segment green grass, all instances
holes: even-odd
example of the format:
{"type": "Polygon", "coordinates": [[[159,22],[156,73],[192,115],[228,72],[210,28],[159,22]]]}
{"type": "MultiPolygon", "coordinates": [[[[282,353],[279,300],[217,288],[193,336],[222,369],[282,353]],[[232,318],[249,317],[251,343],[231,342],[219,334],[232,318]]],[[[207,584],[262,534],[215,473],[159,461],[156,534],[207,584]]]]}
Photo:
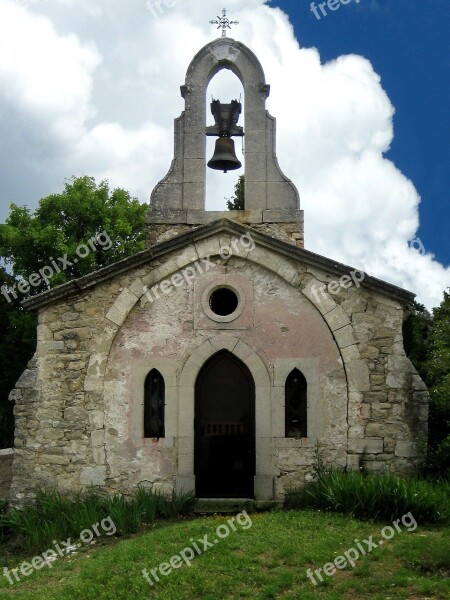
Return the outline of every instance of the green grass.
{"type": "MultiPolygon", "coordinates": [[[[190,568],[182,566],[151,587],[141,574],[142,569],[152,570],[206,534],[211,541],[217,538],[216,529],[219,524],[226,524],[228,517],[218,516],[171,522],[155,522],[149,531],[127,539],[113,540],[59,560],[50,568],[46,567],[11,587],[0,572],[0,598],[13,598],[17,600],[93,600],[157,598],[164,600],[208,600],[249,598],[253,600],[322,598],[331,600],[362,599],[448,599],[450,591],[450,529],[443,526],[427,528],[418,521],[418,528],[412,533],[404,528],[390,540],[357,561],[355,567],[340,571],[315,588],[306,575],[306,568],[317,569],[355,545],[355,539],[362,540],[372,535],[375,541],[379,541],[381,528],[391,523],[363,522],[339,514],[289,510],[251,514],[253,526],[245,530],[237,525],[237,530],[196,558],[190,568]]],[[[6,562],[0,558],[0,565],[8,564],[10,568],[18,567],[23,560],[30,560],[33,555],[20,558],[9,556],[6,562]]]]}

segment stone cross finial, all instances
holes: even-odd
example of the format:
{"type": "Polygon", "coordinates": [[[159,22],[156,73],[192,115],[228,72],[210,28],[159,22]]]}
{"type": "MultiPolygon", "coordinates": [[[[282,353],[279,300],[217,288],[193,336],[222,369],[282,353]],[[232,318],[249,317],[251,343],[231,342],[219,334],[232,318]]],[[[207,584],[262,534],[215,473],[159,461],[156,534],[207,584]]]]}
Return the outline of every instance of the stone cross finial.
{"type": "Polygon", "coordinates": [[[212,20],[211,19],[210,24],[214,24],[218,25],[217,29],[223,28],[222,29],[222,37],[226,37],[226,28],[231,29],[230,25],[240,24],[239,23],[238,21],[230,21],[227,16],[225,7],[222,12],[222,17],[217,17],[218,20],[212,20]]]}

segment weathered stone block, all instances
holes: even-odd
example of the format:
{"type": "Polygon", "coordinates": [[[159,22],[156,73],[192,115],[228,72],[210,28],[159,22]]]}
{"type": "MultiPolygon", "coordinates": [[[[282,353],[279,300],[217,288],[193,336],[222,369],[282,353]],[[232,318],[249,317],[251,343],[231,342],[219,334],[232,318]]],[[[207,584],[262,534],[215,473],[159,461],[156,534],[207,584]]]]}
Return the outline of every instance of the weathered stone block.
{"type": "Polygon", "coordinates": [[[71,321],[70,322],[78,320],[80,316],[80,313],[76,312],[72,312],[68,311],[62,315],[62,321],[67,322],[71,321]]]}
{"type": "Polygon", "coordinates": [[[254,488],[255,500],[272,500],[274,496],[274,479],[272,475],[256,475],[254,478],[254,488]]]}
{"type": "Polygon", "coordinates": [[[128,289],[124,289],[111,308],[105,317],[120,327],[122,325],[125,319],[138,300],[137,296],[128,289]]]}
{"type": "Polygon", "coordinates": [[[301,289],[302,293],[317,307],[321,314],[326,314],[338,306],[326,290],[325,284],[315,278],[311,277],[301,289]]]}
{"type": "Polygon", "coordinates": [[[46,454],[48,455],[42,455],[40,458],[41,464],[56,465],[67,465],[71,462],[69,458],[65,456],[52,455],[46,454]]]}
{"type": "Polygon", "coordinates": [[[359,350],[358,345],[354,345],[348,346],[344,348],[341,348],[341,352],[343,359],[345,363],[357,361],[361,359],[360,351],[359,350]]]}
{"type": "Polygon", "coordinates": [[[95,447],[91,450],[93,450],[93,455],[94,463],[97,465],[105,465],[106,461],[106,454],[104,446],[99,446],[101,447],[95,447]]]}
{"type": "Polygon", "coordinates": [[[144,288],[145,286],[141,278],[136,278],[133,282],[129,287],[129,291],[133,294],[139,299],[143,295],[145,291],[144,288]]]}
{"type": "Polygon", "coordinates": [[[48,341],[52,341],[53,339],[53,331],[47,325],[43,324],[39,324],[37,328],[37,341],[39,342],[48,341]]]}
{"type": "Polygon", "coordinates": [[[16,384],[16,388],[21,389],[34,389],[37,384],[37,370],[34,368],[27,368],[23,373],[16,384]]]}
{"type": "Polygon", "coordinates": [[[89,413],[89,420],[90,426],[92,430],[102,430],[104,426],[104,412],[100,410],[90,410],[89,413]]]}
{"type": "Polygon", "coordinates": [[[364,361],[360,360],[358,361],[350,362],[346,363],[346,370],[348,379],[349,389],[351,391],[358,391],[362,392],[369,391],[370,389],[369,371],[368,370],[367,365],[364,361]]]}
{"type": "Polygon", "coordinates": [[[348,446],[348,450],[352,453],[356,453],[381,454],[383,451],[383,439],[379,438],[366,437],[365,439],[349,439],[348,446]]]}
{"type": "Polygon", "coordinates": [[[411,441],[397,441],[395,448],[395,455],[400,457],[409,458],[413,458],[418,456],[418,452],[415,443],[411,441]]]}
{"type": "Polygon", "coordinates": [[[96,430],[91,433],[91,445],[94,447],[103,445],[105,440],[104,439],[104,431],[103,429],[101,430],[96,430]]]}
{"type": "Polygon", "coordinates": [[[80,484],[86,486],[105,486],[106,471],[106,467],[102,466],[96,466],[94,467],[83,467],[80,472],[80,484]]]}
{"type": "Polygon", "coordinates": [[[338,306],[330,312],[326,313],[325,318],[332,331],[335,331],[344,327],[350,325],[350,321],[341,306],[338,306]]]}
{"type": "Polygon", "coordinates": [[[373,419],[378,419],[383,420],[390,416],[392,413],[393,404],[389,403],[377,403],[375,402],[371,404],[371,414],[373,419]]]}
{"type": "Polygon", "coordinates": [[[277,274],[284,279],[289,282],[293,282],[294,283],[298,276],[298,270],[288,263],[284,261],[277,270],[277,274]]]}
{"type": "Polygon", "coordinates": [[[344,348],[356,344],[357,341],[355,337],[353,328],[350,324],[334,332],[335,337],[338,344],[340,348],[344,348]]]}

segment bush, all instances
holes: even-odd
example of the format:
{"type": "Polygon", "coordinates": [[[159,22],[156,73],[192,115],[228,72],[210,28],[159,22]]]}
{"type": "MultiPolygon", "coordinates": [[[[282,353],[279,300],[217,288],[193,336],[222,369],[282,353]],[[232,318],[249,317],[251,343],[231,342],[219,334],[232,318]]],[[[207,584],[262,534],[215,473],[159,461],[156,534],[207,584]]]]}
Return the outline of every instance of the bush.
{"type": "Polygon", "coordinates": [[[430,390],[429,425],[430,435],[426,467],[425,473],[438,476],[444,478],[450,479],[450,376],[446,376],[446,382],[430,390]]]}
{"type": "Polygon", "coordinates": [[[286,506],[293,508],[315,508],[328,511],[333,511],[351,515],[357,518],[391,521],[411,512],[417,521],[423,523],[450,523],[450,485],[447,481],[433,483],[413,478],[402,479],[393,475],[366,475],[358,473],[347,473],[333,472],[323,474],[314,482],[301,489],[291,490],[286,497],[286,506]]]}
{"type": "Polygon", "coordinates": [[[115,535],[122,535],[136,532],[145,524],[151,524],[156,518],[174,519],[189,512],[193,506],[194,493],[174,493],[171,498],[139,488],[131,498],[118,494],[108,497],[91,490],[83,494],[79,494],[73,499],[66,498],[56,491],[39,491],[34,505],[9,510],[0,504],[0,536],[15,538],[16,546],[29,552],[53,546],[54,540],[60,541],[70,539],[77,540],[82,532],[105,519],[111,518],[117,530],[115,535]]]}

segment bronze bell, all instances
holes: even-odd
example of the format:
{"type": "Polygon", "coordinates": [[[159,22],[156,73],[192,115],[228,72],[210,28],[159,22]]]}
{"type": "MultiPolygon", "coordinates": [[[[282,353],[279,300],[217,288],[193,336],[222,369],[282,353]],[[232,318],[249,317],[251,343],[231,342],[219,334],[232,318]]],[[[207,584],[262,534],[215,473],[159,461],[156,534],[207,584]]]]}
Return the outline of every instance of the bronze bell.
{"type": "Polygon", "coordinates": [[[225,173],[230,170],[234,170],[239,169],[242,165],[236,156],[235,151],[235,147],[233,139],[230,137],[219,137],[216,142],[214,155],[207,164],[210,169],[221,170],[225,173]]]}

